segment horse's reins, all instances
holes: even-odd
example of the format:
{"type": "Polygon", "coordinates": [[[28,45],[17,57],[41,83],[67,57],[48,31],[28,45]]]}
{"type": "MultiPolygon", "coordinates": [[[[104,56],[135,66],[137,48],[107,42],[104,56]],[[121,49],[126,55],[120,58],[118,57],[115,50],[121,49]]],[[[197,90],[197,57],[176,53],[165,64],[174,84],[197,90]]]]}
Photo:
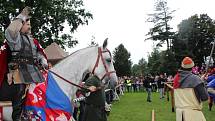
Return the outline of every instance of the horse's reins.
{"type": "Polygon", "coordinates": [[[76,84],[68,80],[56,73],[50,70],[49,71],[58,77],[70,84],[74,86],[78,87],[82,89],[88,89],[84,87],[76,84]]]}
{"type": "MultiPolygon", "coordinates": [[[[93,75],[95,72],[95,70],[98,66],[100,58],[101,57],[102,62],[105,68],[106,73],[104,75],[101,79],[102,81],[105,77],[106,76],[110,76],[111,73],[116,73],[116,71],[110,71],[109,73],[107,65],[106,66],[105,61],[103,57],[102,53],[109,52],[110,54],[110,51],[109,50],[103,51],[102,52],[101,47],[99,47],[98,50],[98,55],[95,66],[94,67],[92,73],[93,75]]],[[[87,88],[74,83],[73,82],[68,80],[56,73],[50,70],[49,71],[66,82],[74,86],[78,87],[82,89],[85,89],[90,90],[88,89],[87,88]]],[[[97,87],[97,90],[100,89],[104,88],[104,84],[103,86],[97,87]]]]}

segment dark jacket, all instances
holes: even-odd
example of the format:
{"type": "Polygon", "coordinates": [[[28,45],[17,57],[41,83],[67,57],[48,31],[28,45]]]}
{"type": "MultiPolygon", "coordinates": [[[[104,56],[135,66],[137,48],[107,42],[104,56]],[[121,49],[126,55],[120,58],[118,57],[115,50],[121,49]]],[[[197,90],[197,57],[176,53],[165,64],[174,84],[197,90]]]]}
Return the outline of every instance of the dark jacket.
{"type": "Polygon", "coordinates": [[[145,88],[152,88],[152,79],[150,77],[146,77],[145,81],[144,79],[144,84],[145,88]]]}
{"type": "Polygon", "coordinates": [[[86,104],[84,116],[84,121],[107,121],[107,119],[105,111],[105,92],[103,87],[102,89],[102,83],[100,79],[96,76],[91,76],[93,77],[88,78],[85,83],[84,85],[86,88],[92,86],[94,86],[98,88],[98,90],[94,92],[90,92],[92,93],[87,97],[85,103],[86,101],[86,104]]]}
{"type": "Polygon", "coordinates": [[[164,88],[164,83],[167,81],[163,78],[160,78],[160,76],[157,82],[158,88],[164,88]]]}

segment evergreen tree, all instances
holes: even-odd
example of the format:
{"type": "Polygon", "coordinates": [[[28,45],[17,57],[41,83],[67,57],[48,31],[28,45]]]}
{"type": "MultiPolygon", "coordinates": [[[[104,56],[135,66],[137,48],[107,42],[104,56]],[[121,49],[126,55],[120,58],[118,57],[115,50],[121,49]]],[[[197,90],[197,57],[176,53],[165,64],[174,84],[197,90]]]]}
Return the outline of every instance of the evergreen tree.
{"type": "Polygon", "coordinates": [[[157,0],[157,2],[155,4],[155,13],[151,14],[149,14],[149,18],[147,20],[148,22],[152,22],[154,25],[154,27],[150,29],[150,30],[147,35],[151,36],[145,40],[148,40],[159,41],[158,45],[156,46],[162,46],[162,45],[165,41],[167,45],[167,50],[169,50],[171,46],[171,41],[173,37],[174,33],[174,32],[169,31],[172,29],[169,24],[169,22],[172,18],[172,14],[175,10],[170,11],[169,6],[168,8],[166,0],[157,0]]]}
{"type": "Polygon", "coordinates": [[[149,55],[148,60],[148,68],[149,74],[153,74],[154,75],[158,73],[160,73],[160,69],[159,68],[161,63],[160,60],[160,53],[158,49],[159,48],[154,48],[152,53],[149,55]]]}
{"type": "Polygon", "coordinates": [[[125,45],[121,44],[116,48],[115,49],[113,53],[113,57],[115,69],[117,73],[117,74],[119,77],[124,76],[130,76],[131,74],[131,69],[132,63],[130,59],[130,54],[124,46],[125,45]]]}

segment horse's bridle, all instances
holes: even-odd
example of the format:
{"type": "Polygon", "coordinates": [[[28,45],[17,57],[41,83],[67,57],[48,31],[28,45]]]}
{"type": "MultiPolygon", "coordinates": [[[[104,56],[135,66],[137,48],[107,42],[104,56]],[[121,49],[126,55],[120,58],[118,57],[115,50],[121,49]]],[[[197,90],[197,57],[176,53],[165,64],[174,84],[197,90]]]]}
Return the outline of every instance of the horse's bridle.
{"type": "Polygon", "coordinates": [[[98,49],[98,54],[96,62],[92,71],[92,74],[95,74],[95,71],[98,66],[100,58],[101,58],[102,62],[106,72],[102,77],[101,80],[103,80],[106,76],[110,77],[110,74],[115,73],[117,72],[115,71],[109,71],[103,56],[102,54],[108,52],[110,55],[111,57],[111,54],[109,50],[107,49],[104,51],[103,52],[100,46],[98,49]]]}

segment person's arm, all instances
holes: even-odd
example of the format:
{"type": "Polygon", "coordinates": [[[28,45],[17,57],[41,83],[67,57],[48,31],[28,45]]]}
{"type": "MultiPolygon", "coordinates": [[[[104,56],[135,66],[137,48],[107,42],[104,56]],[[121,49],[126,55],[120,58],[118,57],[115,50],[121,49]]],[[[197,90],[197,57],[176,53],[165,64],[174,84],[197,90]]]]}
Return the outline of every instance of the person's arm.
{"type": "Polygon", "coordinates": [[[5,36],[8,42],[11,43],[17,43],[19,38],[20,31],[23,25],[22,20],[20,19],[14,19],[16,20],[12,21],[8,27],[5,32],[5,36]]]}
{"type": "Polygon", "coordinates": [[[20,38],[20,31],[22,27],[24,22],[29,18],[30,9],[29,7],[25,7],[21,13],[12,21],[8,27],[5,32],[5,37],[10,46],[14,46],[12,45],[9,44],[14,44],[14,45],[19,42],[20,38]]]}
{"type": "Polygon", "coordinates": [[[198,84],[195,88],[194,86],[194,91],[199,102],[208,100],[208,94],[204,85],[204,83],[202,83],[198,84]]]}
{"type": "Polygon", "coordinates": [[[208,92],[214,95],[215,95],[215,89],[213,88],[208,88],[208,92]]]}
{"type": "Polygon", "coordinates": [[[207,89],[208,87],[207,91],[211,94],[215,95],[215,79],[211,79],[211,80],[207,85],[207,89]]]}

